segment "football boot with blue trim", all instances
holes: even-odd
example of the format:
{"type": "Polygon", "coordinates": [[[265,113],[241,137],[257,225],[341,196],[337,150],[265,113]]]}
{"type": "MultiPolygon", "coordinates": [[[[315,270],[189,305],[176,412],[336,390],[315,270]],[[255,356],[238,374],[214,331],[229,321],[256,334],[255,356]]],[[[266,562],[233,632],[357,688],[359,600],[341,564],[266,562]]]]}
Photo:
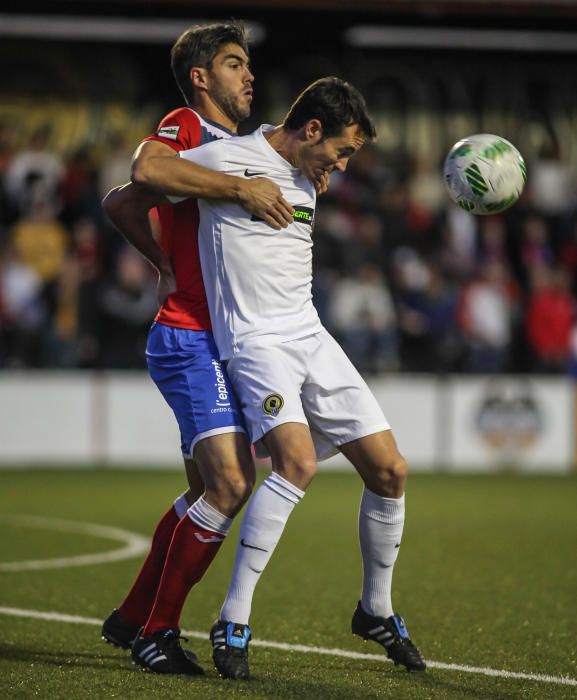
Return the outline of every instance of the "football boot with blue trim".
{"type": "Polygon", "coordinates": [[[248,657],[248,649],[251,633],[249,626],[217,619],[210,632],[210,638],[213,648],[213,658],[214,664],[221,677],[236,680],[244,680],[249,679],[250,675],[248,657]]]}
{"type": "Polygon", "coordinates": [[[397,665],[404,665],[408,671],[422,671],[426,670],[426,664],[420,651],[413,643],[409,637],[405,623],[402,617],[396,614],[387,618],[370,615],[363,610],[359,601],[352,619],[352,632],[365,640],[374,641],[383,646],[389,658],[397,665]]]}

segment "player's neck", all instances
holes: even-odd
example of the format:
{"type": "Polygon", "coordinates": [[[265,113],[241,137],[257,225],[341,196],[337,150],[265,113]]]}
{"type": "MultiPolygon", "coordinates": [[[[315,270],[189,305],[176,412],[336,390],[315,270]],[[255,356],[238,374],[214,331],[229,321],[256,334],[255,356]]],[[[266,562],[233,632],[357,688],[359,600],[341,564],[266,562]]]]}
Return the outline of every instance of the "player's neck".
{"type": "Polygon", "coordinates": [[[204,118],[219,125],[236,134],[238,129],[238,123],[231,120],[221,108],[207,97],[205,93],[201,93],[196,96],[194,102],[189,106],[204,118]]]}
{"type": "Polygon", "coordinates": [[[287,161],[293,166],[298,168],[298,145],[294,133],[286,131],[281,125],[273,130],[264,134],[270,145],[287,161]]]}

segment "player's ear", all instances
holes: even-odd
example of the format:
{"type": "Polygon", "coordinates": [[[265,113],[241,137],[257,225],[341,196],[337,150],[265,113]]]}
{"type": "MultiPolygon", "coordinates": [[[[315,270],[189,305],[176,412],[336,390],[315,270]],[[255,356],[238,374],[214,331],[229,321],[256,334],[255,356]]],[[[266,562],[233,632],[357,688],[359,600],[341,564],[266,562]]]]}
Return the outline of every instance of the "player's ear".
{"type": "Polygon", "coordinates": [[[320,120],[316,119],[310,119],[305,125],[305,133],[307,141],[310,141],[314,143],[317,143],[321,141],[323,137],[323,129],[320,120]]]}
{"type": "Polygon", "coordinates": [[[194,88],[197,89],[206,89],[208,86],[208,78],[206,69],[199,67],[192,67],[190,71],[190,78],[194,88]]]}

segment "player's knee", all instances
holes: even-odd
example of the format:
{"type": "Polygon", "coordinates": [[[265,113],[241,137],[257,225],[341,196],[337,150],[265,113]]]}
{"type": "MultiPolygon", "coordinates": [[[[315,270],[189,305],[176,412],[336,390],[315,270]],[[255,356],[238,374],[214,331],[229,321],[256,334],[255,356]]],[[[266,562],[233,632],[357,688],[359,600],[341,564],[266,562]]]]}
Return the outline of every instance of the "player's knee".
{"type": "Polygon", "coordinates": [[[240,510],[248,500],[250,498],[254,485],[254,479],[250,480],[243,475],[243,477],[235,480],[230,484],[230,497],[237,509],[240,510]]]}
{"type": "Polygon", "coordinates": [[[211,486],[206,489],[205,496],[210,503],[220,512],[228,517],[234,517],[241,509],[250,497],[254,483],[243,475],[239,474],[233,477],[216,480],[211,486]]]}
{"type": "Polygon", "coordinates": [[[243,507],[251,495],[253,484],[245,481],[235,481],[228,484],[224,492],[220,497],[223,504],[223,513],[225,510],[228,517],[234,517],[243,507]]]}
{"type": "Polygon", "coordinates": [[[313,456],[296,459],[279,466],[276,470],[281,476],[300,489],[305,490],[313,479],[317,471],[317,461],[313,456]]]}
{"type": "Polygon", "coordinates": [[[384,465],[375,475],[373,487],[369,486],[374,492],[384,497],[393,498],[399,498],[403,493],[409,470],[407,462],[401,455],[397,455],[394,459],[384,465]]]}

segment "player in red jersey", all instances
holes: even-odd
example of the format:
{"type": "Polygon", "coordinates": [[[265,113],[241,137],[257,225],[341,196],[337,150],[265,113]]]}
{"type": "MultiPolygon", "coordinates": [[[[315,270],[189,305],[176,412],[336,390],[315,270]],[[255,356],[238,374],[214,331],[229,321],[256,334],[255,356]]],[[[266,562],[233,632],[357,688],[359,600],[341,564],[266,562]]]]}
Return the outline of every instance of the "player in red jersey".
{"type": "Polygon", "coordinates": [[[159,199],[145,187],[155,176],[155,168],[170,161],[170,187],[175,195],[235,200],[277,229],[292,223],[292,207],[284,200],[277,185],[263,178],[230,177],[175,158],[174,153],[235,134],[239,121],[249,116],[253,89],[244,26],[234,23],[191,28],[178,38],[171,51],[173,73],[188,105],[165,116],[158,128],[136,151],[130,187],[141,214],[134,226],[134,206],[127,210],[123,200],[114,189],[103,202],[106,212],[128,241],[155,266],[159,274],[158,294],[161,305],[149,335],[147,353],[149,372],[177,417],[189,489],[177,498],[157,525],[149,553],[127,597],[103,622],[102,637],[118,647],[129,648],[138,634],[142,653],[135,657],[137,663],[158,673],[203,674],[192,654],[183,651],[179,642],[179,617],[188,592],[211,564],[235,516],[250,495],[255,475],[243,419],[214,344],[200,268],[197,237],[198,212],[195,200],[159,207],[160,241],[156,242],[146,213],[159,199]]]}

